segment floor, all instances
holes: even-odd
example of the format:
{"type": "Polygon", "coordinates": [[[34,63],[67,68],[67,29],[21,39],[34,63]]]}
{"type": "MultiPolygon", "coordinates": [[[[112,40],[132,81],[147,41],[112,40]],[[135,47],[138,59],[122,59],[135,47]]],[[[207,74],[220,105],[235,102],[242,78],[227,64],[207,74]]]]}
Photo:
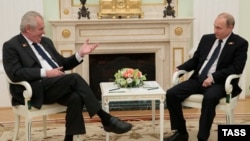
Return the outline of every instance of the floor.
{"type": "MultiPolygon", "coordinates": [[[[151,110],[134,110],[130,111],[126,110],[128,111],[111,111],[110,113],[115,116],[119,117],[124,120],[141,120],[139,119],[148,120],[146,119],[150,120],[151,118],[151,110]]],[[[249,98],[239,100],[238,105],[234,112],[236,114],[234,115],[243,116],[249,116],[250,118],[250,97],[247,97],[249,98]]],[[[11,108],[0,108],[0,124],[3,124],[12,126],[14,122],[14,115],[11,108]]],[[[198,118],[200,109],[194,109],[188,108],[186,109],[182,109],[184,110],[184,114],[186,117],[187,118],[198,118]]],[[[60,114],[49,115],[48,118],[48,122],[64,122],[65,113],[58,113],[60,114]]],[[[95,122],[99,121],[99,118],[96,116],[92,117],[94,118],[89,118],[88,114],[85,112],[83,112],[83,117],[84,115],[85,122],[95,122]]],[[[169,119],[169,116],[167,108],[165,111],[165,119],[169,119]]],[[[217,111],[217,116],[224,116],[224,113],[220,111],[217,111]]],[[[41,118],[39,117],[37,118],[35,118],[34,121],[39,122],[41,121],[41,118]]],[[[158,114],[159,112],[157,109],[156,113],[158,114]]]]}

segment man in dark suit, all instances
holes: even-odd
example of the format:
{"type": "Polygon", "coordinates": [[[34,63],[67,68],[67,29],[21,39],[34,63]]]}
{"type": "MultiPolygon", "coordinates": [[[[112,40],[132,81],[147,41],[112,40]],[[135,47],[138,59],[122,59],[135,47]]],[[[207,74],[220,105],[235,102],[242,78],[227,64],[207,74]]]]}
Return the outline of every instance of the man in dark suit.
{"type": "MultiPolygon", "coordinates": [[[[43,36],[44,34],[44,21],[42,16],[38,13],[34,11],[28,11],[22,18],[20,26],[21,33],[15,36],[3,44],[3,63],[5,71],[9,78],[13,81],[28,81],[32,87],[33,95],[31,101],[31,105],[39,109],[43,104],[58,103],[67,106],[66,117],[66,130],[65,141],[73,141],[73,135],[82,134],[86,133],[82,111],[84,105],[85,105],[90,117],[92,117],[97,114],[100,118],[105,131],[119,134],[127,132],[132,128],[131,124],[120,120],[119,118],[112,116],[101,109],[101,106],[85,80],[77,73],[65,74],[63,70],[71,70],[82,62],[84,56],[92,52],[100,44],[89,44],[87,39],[78,52],[73,55],[68,57],[64,57],[59,54],[54,46],[52,41],[48,38],[43,36]],[[37,46],[41,50],[36,50],[37,46]],[[44,54],[40,55],[41,51],[44,54]]],[[[10,85],[10,90],[13,97],[12,101],[12,105],[24,104],[24,99],[22,95],[23,87],[14,85],[10,85]]]]}
{"type": "MultiPolygon", "coordinates": [[[[182,110],[181,102],[185,99],[192,94],[201,93],[205,96],[202,102],[202,107],[199,122],[199,129],[197,137],[199,141],[207,141],[209,137],[212,123],[216,114],[215,108],[221,98],[226,96],[226,93],[224,89],[225,79],[231,74],[242,74],[247,58],[248,42],[244,39],[238,35],[234,34],[232,31],[234,27],[235,21],[233,16],[227,13],[222,13],[217,16],[214,22],[214,34],[204,35],[201,39],[197,49],[192,57],[181,65],[176,68],[179,70],[193,71],[193,73],[189,79],[167,90],[166,95],[166,101],[167,105],[170,115],[171,129],[176,131],[173,135],[164,139],[164,141],[188,141],[188,133],[186,127],[185,121],[182,110]],[[215,58],[212,55],[219,42],[221,42],[221,48],[218,56],[209,68],[203,79],[201,77],[202,71],[204,70],[210,59],[215,58]]],[[[233,81],[233,96],[237,95],[242,91],[238,85],[238,81],[233,81]]]]}

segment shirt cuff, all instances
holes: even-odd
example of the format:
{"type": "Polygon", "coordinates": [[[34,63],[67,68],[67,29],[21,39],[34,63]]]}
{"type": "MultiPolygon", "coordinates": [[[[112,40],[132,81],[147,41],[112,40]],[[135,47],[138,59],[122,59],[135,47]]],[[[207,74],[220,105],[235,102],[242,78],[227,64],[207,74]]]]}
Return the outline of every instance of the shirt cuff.
{"type": "Polygon", "coordinates": [[[78,51],[75,55],[76,58],[78,62],[81,62],[82,61],[84,56],[82,58],[79,53],[78,51]]]}
{"type": "Polygon", "coordinates": [[[40,72],[41,77],[46,77],[46,71],[43,67],[40,72]]]}

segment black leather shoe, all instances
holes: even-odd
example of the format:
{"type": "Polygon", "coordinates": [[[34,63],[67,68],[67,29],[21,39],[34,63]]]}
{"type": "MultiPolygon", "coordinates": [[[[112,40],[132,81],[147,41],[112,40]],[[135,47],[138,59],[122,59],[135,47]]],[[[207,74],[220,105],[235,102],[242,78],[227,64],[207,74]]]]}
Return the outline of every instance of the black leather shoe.
{"type": "Polygon", "coordinates": [[[165,136],[164,141],[188,141],[188,136],[189,138],[188,134],[182,134],[177,131],[178,132],[176,132],[172,135],[168,137],[166,137],[165,136]]]}
{"type": "Polygon", "coordinates": [[[104,130],[107,132],[112,132],[118,134],[126,133],[127,132],[130,130],[131,130],[132,126],[132,124],[125,122],[116,117],[111,117],[110,122],[108,125],[104,125],[104,130]]]}

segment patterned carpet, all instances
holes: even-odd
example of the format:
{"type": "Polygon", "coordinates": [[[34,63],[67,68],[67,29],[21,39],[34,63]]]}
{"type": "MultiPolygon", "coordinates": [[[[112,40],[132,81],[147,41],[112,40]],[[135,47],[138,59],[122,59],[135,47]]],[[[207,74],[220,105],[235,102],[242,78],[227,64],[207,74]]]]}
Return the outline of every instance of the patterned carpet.
{"type": "MultiPolygon", "coordinates": [[[[155,129],[152,128],[152,121],[147,121],[139,120],[137,121],[127,121],[133,124],[132,130],[127,133],[123,134],[110,134],[110,141],[159,141],[159,125],[157,124],[155,129]]],[[[44,139],[42,129],[39,124],[33,123],[32,132],[32,141],[62,141],[63,139],[65,130],[63,121],[58,123],[48,124],[47,136],[44,139]]],[[[98,121],[93,123],[86,123],[86,127],[87,133],[84,135],[79,135],[80,141],[105,141],[105,133],[100,123],[98,121]]],[[[189,135],[189,141],[196,141],[197,127],[198,122],[197,118],[191,118],[187,120],[187,124],[189,135]]],[[[0,124],[0,141],[11,141],[13,134],[13,127],[8,126],[0,124]]],[[[213,124],[209,141],[217,141],[217,124],[225,124],[225,118],[219,117],[221,118],[216,118],[213,124]]],[[[240,115],[235,118],[235,123],[240,124],[250,124],[250,115],[240,115]]],[[[165,120],[164,127],[164,136],[169,136],[171,133],[169,124],[169,120],[165,120]]],[[[25,141],[25,133],[22,126],[19,132],[18,141],[25,141]]],[[[160,123],[157,120],[156,123],[160,123]]],[[[76,141],[76,137],[73,139],[76,141]]]]}

